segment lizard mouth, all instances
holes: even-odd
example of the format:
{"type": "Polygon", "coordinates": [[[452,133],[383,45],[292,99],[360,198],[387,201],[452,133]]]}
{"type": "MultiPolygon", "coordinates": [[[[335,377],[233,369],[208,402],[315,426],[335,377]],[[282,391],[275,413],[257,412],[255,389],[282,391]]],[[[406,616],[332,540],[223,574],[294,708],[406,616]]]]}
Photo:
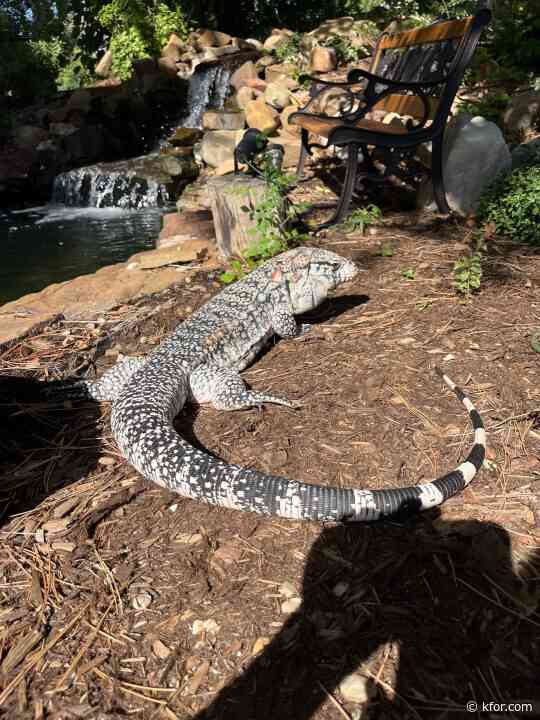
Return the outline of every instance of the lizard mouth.
{"type": "Polygon", "coordinates": [[[349,282],[355,278],[359,273],[360,269],[353,261],[347,261],[343,263],[338,272],[340,284],[349,282]]]}

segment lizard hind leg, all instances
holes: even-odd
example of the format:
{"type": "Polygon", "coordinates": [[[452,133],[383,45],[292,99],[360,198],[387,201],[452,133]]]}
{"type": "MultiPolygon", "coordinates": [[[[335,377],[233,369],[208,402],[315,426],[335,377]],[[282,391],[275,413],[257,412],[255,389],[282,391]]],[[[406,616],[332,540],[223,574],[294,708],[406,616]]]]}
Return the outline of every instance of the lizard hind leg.
{"type": "Polygon", "coordinates": [[[71,382],[49,383],[44,393],[53,400],[88,399],[98,401],[114,401],[125,384],[137,370],[144,365],[146,358],[139,356],[125,358],[118,362],[98,379],[94,381],[82,380],[71,382]]]}
{"type": "Polygon", "coordinates": [[[265,403],[278,404],[296,409],[297,404],[271,394],[254,391],[248,389],[240,375],[233,370],[215,367],[201,366],[190,375],[191,400],[197,403],[211,403],[214,408],[221,410],[239,410],[262,406],[265,403]]]}

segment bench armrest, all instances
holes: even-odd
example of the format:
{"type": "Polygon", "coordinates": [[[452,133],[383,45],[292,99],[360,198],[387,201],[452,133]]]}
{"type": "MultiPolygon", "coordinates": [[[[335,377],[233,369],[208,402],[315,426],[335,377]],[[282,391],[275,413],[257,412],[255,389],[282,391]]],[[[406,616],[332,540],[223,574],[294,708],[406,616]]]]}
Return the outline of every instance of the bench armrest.
{"type": "Polygon", "coordinates": [[[349,71],[347,78],[347,82],[343,84],[355,85],[359,83],[361,79],[367,80],[369,85],[382,84],[386,86],[398,89],[409,89],[413,91],[423,88],[430,87],[435,87],[444,83],[448,80],[442,76],[439,80],[431,81],[416,82],[408,81],[397,81],[382,77],[368,72],[359,68],[349,71]]]}

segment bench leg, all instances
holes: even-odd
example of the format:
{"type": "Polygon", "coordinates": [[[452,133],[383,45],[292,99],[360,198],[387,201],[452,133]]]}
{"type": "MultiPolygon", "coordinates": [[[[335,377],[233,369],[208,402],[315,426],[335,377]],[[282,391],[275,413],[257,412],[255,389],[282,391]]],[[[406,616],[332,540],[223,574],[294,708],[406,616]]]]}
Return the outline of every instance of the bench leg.
{"type": "Polygon", "coordinates": [[[317,230],[323,229],[342,222],[347,215],[354,188],[358,165],[358,158],[359,144],[352,143],[347,146],[348,152],[346,171],[341,193],[336,209],[332,217],[326,222],[318,226],[317,230]]]}
{"type": "Polygon", "coordinates": [[[432,181],[435,199],[439,212],[448,215],[451,211],[447,201],[444,186],[442,161],[443,145],[443,132],[432,141],[432,181]]]}
{"type": "Polygon", "coordinates": [[[305,161],[307,154],[308,135],[308,131],[302,128],[301,135],[301,147],[300,154],[297,166],[297,176],[299,180],[304,178],[304,169],[305,161]]]}

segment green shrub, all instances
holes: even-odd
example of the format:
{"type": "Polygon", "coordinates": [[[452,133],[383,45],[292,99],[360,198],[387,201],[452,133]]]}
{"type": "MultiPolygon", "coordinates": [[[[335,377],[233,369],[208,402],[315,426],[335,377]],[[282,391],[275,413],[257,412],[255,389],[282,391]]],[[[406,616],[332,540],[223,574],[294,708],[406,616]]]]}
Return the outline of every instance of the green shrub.
{"type": "Polygon", "coordinates": [[[297,60],[300,53],[300,41],[302,37],[300,33],[294,33],[287,41],[287,42],[275,48],[273,51],[274,56],[279,63],[286,62],[293,62],[297,60]]]}
{"type": "Polygon", "coordinates": [[[515,239],[534,244],[540,244],[540,165],[529,165],[517,169],[510,173],[499,178],[485,194],[482,199],[477,214],[477,218],[480,223],[491,223],[496,233],[515,239]]]}
{"type": "Polygon", "coordinates": [[[490,93],[479,99],[474,101],[469,101],[459,104],[459,113],[468,113],[474,116],[479,115],[490,121],[494,122],[502,127],[502,116],[510,101],[510,96],[504,92],[490,93]]]}
{"type": "Polygon", "coordinates": [[[151,8],[142,0],[113,0],[101,8],[98,14],[98,21],[103,27],[111,32],[109,47],[113,58],[112,73],[121,80],[127,80],[132,74],[132,64],[136,60],[158,54],[172,32],[184,38],[189,34],[190,26],[181,7],[172,10],[164,3],[158,3],[151,8]]]}

